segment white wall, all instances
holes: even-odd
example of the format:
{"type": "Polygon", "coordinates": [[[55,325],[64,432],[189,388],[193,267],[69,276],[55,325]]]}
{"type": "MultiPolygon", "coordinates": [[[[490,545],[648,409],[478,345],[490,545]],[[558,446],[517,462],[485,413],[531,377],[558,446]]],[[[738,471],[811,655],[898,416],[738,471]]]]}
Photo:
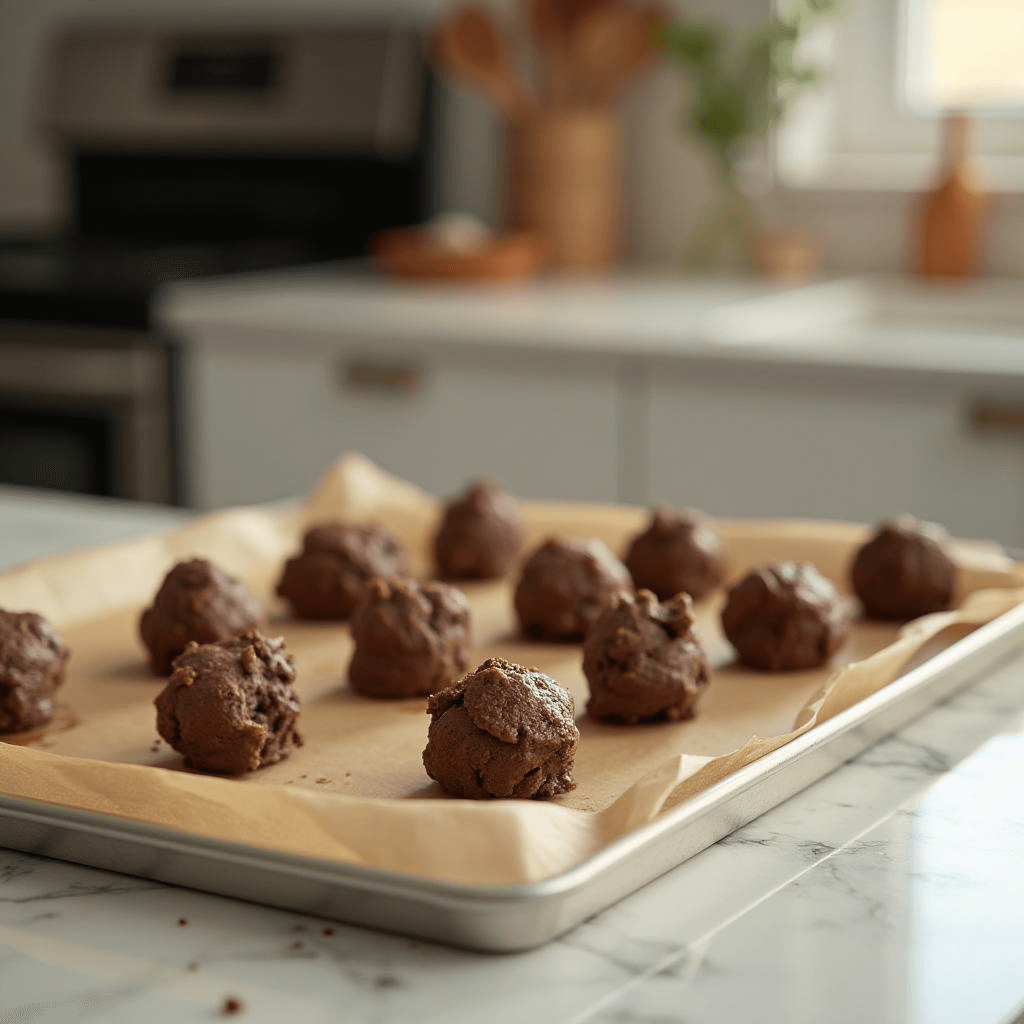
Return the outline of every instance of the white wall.
{"type": "MultiPolygon", "coordinates": [[[[56,226],[61,218],[59,164],[31,134],[31,103],[36,73],[47,34],[65,18],[99,12],[144,12],[149,17],[165,14],[194,21],[264,18],[346,16],[354,10],[379,12],[393,10],[407,16],[431,19],[447,6],[446,0],[102,0],[0,0],[0,230],[56,226]]],[[[674,70],[663,66],[623,102],[627,142],[627,252],[638,262],[670,265],[678,261],[686,239],[712,194],[708,162],[699,148],[681,140],[677,129],[683,87],[674,70]]],[[[820,192],[778,195],[772,203],[782,219],[812,227],[824,238],[828,265],[845,270],[896,270],[904,264],[913,198],[906,195],[820,192]]],[[[485,101],[457,90],[447,96],[441,113],[447,154],[441,180],[441,200],[446,207],[464,209],[494,220],[501,206],[501,130],[485,101]]],[[[994,206],[988,249],[990,271],[1002,274],[1024,274],[1024,200],[1002,197],[994,206]]],[[[753,22],[767,10],[767,0],[675,0],[670,5],[695,17],[711,12],[736,24],[753,22]]],[[[492,5],[509,13],[520,10],[519,0],[492,0],[492,5]]]]}

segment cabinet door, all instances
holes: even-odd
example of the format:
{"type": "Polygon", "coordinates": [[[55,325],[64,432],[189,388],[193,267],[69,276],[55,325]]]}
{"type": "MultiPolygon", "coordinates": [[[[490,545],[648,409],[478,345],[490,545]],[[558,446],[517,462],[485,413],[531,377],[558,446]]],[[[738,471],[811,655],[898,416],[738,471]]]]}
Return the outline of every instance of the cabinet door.
{"type": "MultiPolygon", "coordinates": [[[[832,518],[871,522],[905,510],[941,523],[957,535],[994,539],[1008,545],[1024,546],[1024,434],[981,434],[971,427],[972,396],[962,392],[939,393],[867,380],[848,386],[816,378],[796,383],[773,379],[734,381],[711,375],[698,379],[653,381],[650,392],[648,473],[653,499],[696,506],[723,516],[832,518]]],[[[1002,394],[1001,402],[1014,402],[1014,395],[1002,394]]]]}
{"type": "Polygon", "coordinates": [[[572,500],[614,500],[617,496],[618,402],[614,367],[544,356],[511,358],[502,353],[457,354],[445,360],[366,355],[351,349],[348,354],[265,354],[225,348],[195,349],[189,369],[191,500],[201,507],[217,507],[306,493],[341,453],[358,450],[382,467],[437,494],[451,494],[478,476],[497,479],[519,495],[572,500]]]}

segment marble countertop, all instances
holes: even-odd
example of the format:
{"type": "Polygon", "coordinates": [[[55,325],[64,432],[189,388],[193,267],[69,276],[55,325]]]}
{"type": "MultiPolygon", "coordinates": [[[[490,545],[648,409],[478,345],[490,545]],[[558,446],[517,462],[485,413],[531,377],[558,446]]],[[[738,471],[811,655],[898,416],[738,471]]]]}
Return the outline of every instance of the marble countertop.
{"type": "MultiPolygon", "coordinates": [[[[710,1024],[755,1020],[762,1024],[938,1024],[1003,1024],[1024,1019],[1024,873],[1019,866],[1024,842],[1024,651],[989,676],[790,800],[562,938],[537,951],[509,956],[480,955],[0,849],[0,1024],[51,1024],[83,1020],[157,1024],[217,1020],[328,1022],[566,1022],[602,1024],[710,1024]]],[[[91,501],[66,503],[0,487],[0,567],[84,544],[113,540],[161,528],[181,514],[91,501]]]]}
{"type": "Polygon", "coordinates": [[[836,371],[1024,381],[1024,302],[1019,281],[981,280],[953,288],[904,278],[844,278],[788,287],[752,278],[688,278],[662,271],[623,273],[600,280],[550,280],[502,285],[400,283],[349,264],[326,264],[318,267],[233,278],[175,282],[160,293],[155,306],[155,319],[186,345],[279,349],[356,349],[405,356],[427,352],[500,349],[508,353],[555,352],[579,357],[685,361],[722,365],[774,365],[836,371]]]}

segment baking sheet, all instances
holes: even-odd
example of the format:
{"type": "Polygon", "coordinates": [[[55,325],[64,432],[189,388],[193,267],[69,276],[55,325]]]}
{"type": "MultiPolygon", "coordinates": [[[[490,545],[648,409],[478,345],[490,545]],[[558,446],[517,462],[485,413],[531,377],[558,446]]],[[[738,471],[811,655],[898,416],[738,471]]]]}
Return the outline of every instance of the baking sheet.
{"type": "MultiPolygon", "coordinates": [[[[1021,602],[1022,571],[990,544],[959,547],[962,605],[958,611],[927,617],[901,632],[891,625],[862,623],[828,670],[770,676],[731,667],[729,650],[718,632],[716,600],[699,606],[698,624],[717,670],[695,721],[630,727],[596,724],[582,715],[586,694],[578,647],[524,643],[515,636],[509,583],[470,585],[478,661],[495,654],[538,666],[569,687],[576,696],[581,736],[574,792],[549,802],[462,802],[445,798],[423,772],[420,756],[426,735],[425,700],[375,702],[349,693],[343,679],[351,647],[345,626],[292,622],[278,607],[272,631],[283,634],[297,662],[306,746],[286,761],[238,780],[189,773],[156,737],[152,700],[163,684],[148,675],[136,630],[137,616],[174,560],[193,554],[209,555],[268,599],[281,564],[308,522],[331,517],[386,523],[410,544],[421,572],[439,507],[432,499],[354,456],[338,464],[305,507],[225,512],[159,538],[58,558],[0,577],[0,607],[42,610],[62,631],[74,654],[55,727],[21,745],[0,745],[0,789],[6,794],[165,825],[194,835],[466,884],[517,885],[565,872],[626,833],[882,687],[926,648],[935,650],[1021,602]]],[[[865,537],[863,528],[844,524],[720,522],[733,577],[754,565],[786,557],[808,560],[841,583],[851,551],[865,537]]],[[[645,520],[642,509],[527,503],[524,508],[531,544],[549,533],[602,537],[618,551],[645,520]]]]}

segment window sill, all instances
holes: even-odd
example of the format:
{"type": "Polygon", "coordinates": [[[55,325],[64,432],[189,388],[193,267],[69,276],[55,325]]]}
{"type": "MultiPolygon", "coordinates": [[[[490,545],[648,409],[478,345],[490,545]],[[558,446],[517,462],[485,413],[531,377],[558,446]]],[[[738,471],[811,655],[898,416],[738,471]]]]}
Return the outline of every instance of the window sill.
{"type": "MultiPolygon", "coordinates": [[[[939,165],[939,155],[849,154],[836,155],[812,168],[787,160],[780,154],[776,167],[777,183],[790,191],[917,193],[935,186],[939,165]]],[[[979,183],[988,193],[1010,195],[1024,193],[1024,156],[980,156],[976,158],[979,183]]]]}

